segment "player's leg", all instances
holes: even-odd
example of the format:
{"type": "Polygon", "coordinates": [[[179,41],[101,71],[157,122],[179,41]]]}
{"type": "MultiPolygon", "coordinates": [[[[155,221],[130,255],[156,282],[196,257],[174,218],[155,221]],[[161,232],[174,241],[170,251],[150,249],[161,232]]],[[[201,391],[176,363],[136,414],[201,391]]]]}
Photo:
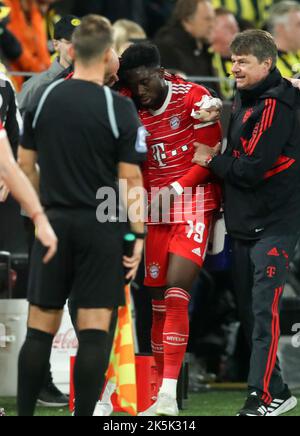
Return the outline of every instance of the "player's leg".
{"type": "Polygon", "coordinates": [[[60,325],[63,309],[68,296],[70,248],[69,237],[69,214],[65,216],[62,212],[52,210],[47,213],[59,241],[58,249],[54,258],[47,264],[42,263],[45,253],[45,249],[39,241],[35,241],[31,257],[31,264],[28,291],[28,299],[30,303],[30,307],[27,336],[19,358],[18,393],[18,409],[20,415],[32,415],[34,411],[36,400],[44,381],[48,369],[53,339],[60,325]]]}
{"type": "Polygon", "coordinates": [[[187,348],[189,333],[189,314],[188,312],[190,300],[190,291],[200,271],[200,266],[188,259],[172,254],[170,254],[169,267],[167,279],[167,289],[165,294],[166,316],[163,335],[164,357],[164,370],[162,386],[160,392],[169,394],[175,399],[177,392],[177,382],[187,348]]]}
{"type": "MultiPolygon", "coordinates": [[[[69,404],[68,397],[61,392],[53,382],[53,377],[50,362],[49,363],[48,370],[43,384],[42,389],[38,397],[38,403],[44,406],[53,407],[63,407],[69,404]]],[[[29,261],[35,240],[35,227],[31,219],[24,217],[23,221],[26,232],[27,238],[29,261]]]]}
{"type": "Polygon", "coordinates": [[[199,273],[205,258],[211,226],[212,215],[204,215],[202,222],[190,222],[188,226],[184,224],[173,226],[172,234],[170,239],[169,248],[170,253],[168,266],[167,279],[167,289],[165,294],[166,316],[163,335],[164,355],[164,374],[157,407],[157,414],[162,415],[178,415],[177,398],[177,383],[187,347],[189,336],[189,315],[190,291],[196,278],[199,273]]]}
{"type": "Polygon", "coordinates": [[[75,416],[92,416],[94,411],[96,402],[99,400],[104,383],[104,376],[107,369],[110,351],[109,342],[109,332],[113,309],[78,309],[77,326],[79,345],[74,371],[75,399],[75,416]]]}
{"type": "Polygon", "coordinates": [[[73,268],[75,272],[72,284],[71,299],[78,312],[76,317],[79,346],[74,371],[75,403],[75,416],[92,416],[103,387],[105,374],[108,366],[111,344],[109,340],[109,330],[111,322],[113,309],[123,305],[125,301],[124,284],[124,272],[122,262],[123,234],[118,231],[118,227],[109,223],[99,223],[95,220],[94,213],[87,212],[75,217],[72,229],[72,237],[74,253],[74,261],[73,268]]]}
{"type": "Polygon", "coordinates": [[[164,297],[166,288],[165,287],[155,288],[150,287],[145,289],[149,292],[152,299],[152,317],[151,340],[151,345],[153,357],[154,357],[157,370],[158,382],[158,386],[160,389],[163,380],[164,362],[163,334],[166,315],[166,309],[164,297]]]}
{"type": "Polygon", "coordinates": [[[169,258],[169,242],[171,230],[171,226],[165,225],[157,225],[155,226],[149,226],[148,235],[146,242],[145,259],[146,275],[144,284],[147,292],[149,292],[152,299],[152,317],[151,340],[151,346],[157,369],[158,375],[158,386],[161,386],[163,377],[164,361],[163,338],[163,332],[166,314],[165,297],[168,264],[169,258]]]}
{"type": "Polygon", "coordinates": [[[18,387],[18,410],[19,416],[32,416],[34,413],[36,402],[44,381],[49,366],[49,362],[52,346],[53,339],[59,328],[61,321],[63,311],[59,310],[47,309],[31,305],[29,313],[28,328],[26,339],[19,356],[18,387]]]}

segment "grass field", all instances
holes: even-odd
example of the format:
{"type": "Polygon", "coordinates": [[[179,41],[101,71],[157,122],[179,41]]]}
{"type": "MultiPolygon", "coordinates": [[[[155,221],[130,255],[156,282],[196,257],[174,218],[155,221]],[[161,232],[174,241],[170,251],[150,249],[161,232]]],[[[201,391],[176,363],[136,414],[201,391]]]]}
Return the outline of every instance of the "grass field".
{"type": "MultiPolygon", "coordinates": [[[[187,404],[187,408],[180,414],[183,416],[235,416],[237,411],[240,409],[244,402],[245,398],[245,393],[241,392],[225,391],[214,391],[204,394],[191,394],[187,404]]],[[[50,409],[38,407],[36,415],[41,416],[70,416],[68,409],[50,409]]],[[[16,416],[16,407],[14,399],[10,399],[0,398],[0,408],[4,408],[6,412],[6,416],[16,416]]],[[[297,396],[299,403],[298,407],[292,412],[285,416],[300,416],[300,394],[297,396]]]]}

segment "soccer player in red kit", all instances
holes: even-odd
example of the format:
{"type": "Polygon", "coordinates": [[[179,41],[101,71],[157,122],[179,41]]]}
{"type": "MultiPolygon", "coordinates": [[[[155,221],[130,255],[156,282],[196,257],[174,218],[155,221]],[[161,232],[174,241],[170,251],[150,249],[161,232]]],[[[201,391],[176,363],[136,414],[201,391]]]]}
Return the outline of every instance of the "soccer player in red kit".
{"type": "Polygon", "coordinates": [[[157,47],[148,43],[133,45],[125,51],[121,59],[120,80],[129,91],[139,110],[140,119],[147,131],[148,158],[143,169],[145,186],[150,196],[151,206],[145,254],[145,265],[146,269],[145,286],[150,290],[153,302],[152,348],[157,367],[161,385],[157,402],[149,409],[140,415],[146,416],[159,415],[178,416],[178,408],[176,398],[177,382],[188,343],[189,333],[189,321],[188,310],[190,299],[190,290],[204,262],[211,227],[213,223],[214,213],[220,207],[220,189],[209,170],[192,164],[195,140],[212,147],[212,156],[217,152],[216,146],[221,140],[221,128],[219,122],[204,122],[199,120],[199,110],[220,101],[211,97],[207,89],[203,87],[166,73],[160,65],[160,56],[157,47]],[[172,196],[170,215],[164,212],[164,201],[172,196]],[[185,213],[180,209],[185,197],[185,213]],[[160,194],[154,195],[154,188],[160,189],[160,194]],[[185,188],[191,189],[187,195],[185,188]]]}

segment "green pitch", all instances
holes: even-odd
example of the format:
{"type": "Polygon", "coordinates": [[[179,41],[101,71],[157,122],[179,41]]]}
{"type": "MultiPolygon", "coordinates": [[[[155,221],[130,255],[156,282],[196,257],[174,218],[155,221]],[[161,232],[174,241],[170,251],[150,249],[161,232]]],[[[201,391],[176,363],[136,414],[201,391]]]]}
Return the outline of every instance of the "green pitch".
{"type": "MultiPolygon", "coordinates": [[[[222,391],[213,391],[205,394],[191,394],[187,404],[186,410],[181,413],[182,416],[235,416],[237,411],[242,407],[245,399],[245,393],[240,392],[222,391]]],[[[68,409],[52,409],[37,407],[37,416],[70,416],[68,409]]],[[[4,408],[7,416],[15,416],[16,412],[15,399],[10,399],[0,398],[0,408],[4,408]]],[[[298,407],[292,412],[285,416],[300,416],[300,395],[297,396],[299,403],[298,407]]]]}

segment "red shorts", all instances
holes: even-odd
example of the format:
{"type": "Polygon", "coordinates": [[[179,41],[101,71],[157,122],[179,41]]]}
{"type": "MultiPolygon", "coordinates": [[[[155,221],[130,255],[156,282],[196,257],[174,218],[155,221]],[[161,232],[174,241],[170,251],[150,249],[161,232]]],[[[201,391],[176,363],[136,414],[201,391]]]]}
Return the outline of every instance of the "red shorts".
{"type": "Polygon", "coordinates": [[[203,222],[190,222],[187,224],[161,224],[148,226],[148,233],[145,246],[145,278],[144,285],[148,287],[162,287],[166,286],[169,260],[169,254],[173,254],[190,260],[201,267],[203,266],[208,246],[213,216],[213,212],[204,216],[203,222]]]}

